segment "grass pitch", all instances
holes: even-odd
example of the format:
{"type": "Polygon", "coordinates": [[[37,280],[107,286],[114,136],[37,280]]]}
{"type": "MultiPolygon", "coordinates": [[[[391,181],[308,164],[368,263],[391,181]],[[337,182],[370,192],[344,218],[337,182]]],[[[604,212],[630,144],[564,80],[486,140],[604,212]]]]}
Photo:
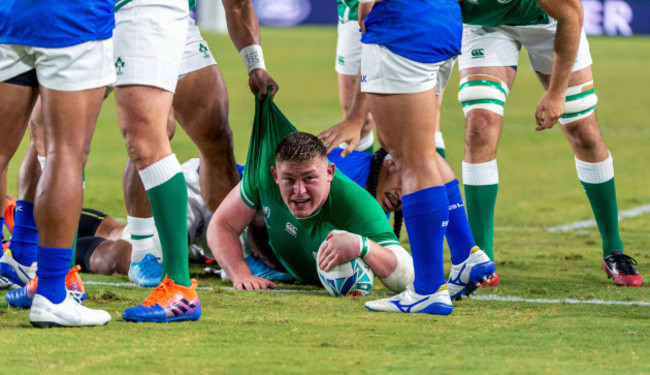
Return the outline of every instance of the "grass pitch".
{"type": "MultiPolygon", "coordinates": [[[[5,344],[0,350],[0,373],[169,373],[198,374],[227,373],[514,373],[650,373],[650,313],[648,283],[640,288],[616,288],[601,269],[600,237],[595,227],[552,233],[546,229],[592,218],[591,212],[576,175],[572,153],[558,127],[542,132],[534,131],[534,107],[542,91],[523,54],[516,83],[509,96],[499,152],[500,188],[496,209],[495,252],[501,286],[477,292],[483,298],[515,296],[539,302],[513,302],[478,299],[459,301],[449,317],[367,313],[362,303],[386,293],[377,282],[374,296],[363,298],[333,298],[312,287],[281,285],[290,292],[240,292],[229,290],[230,284],[204,274],[201,266],[193,265],[190,271],[200,280],[203,315],[199,322],[168,324],[127,324],[121,320],[121,311],[142,302],[149,290],[105,285],[88,285],[88,306],[107,309],[114,319],[107,327],[39,330],[30,327],[26,311],[11,309],[0,298],[0,330],[5,344]],[[647,306],[553,302],[563,299],[642,302],[647,306]]],[[[650,53],[648,38],[590,38],[601,131],[614,157],[619,207],[623,211],[650,204],[649,129],[647,122],[650,105],[646,84],[650,53]]],[[[302,130],[316,133],[340,121],[334,65],[336,28],[304,27],[287,29],[263,28],[262,37],[268,68],[281,87],[275,101],[291,121],[302,130]]],[[[125,217],[121,187],[121,172],[127,156],[117,124],[113,98],[109,98],[101,112],[86,173],[85,206],[100,209],[117,218],[125,217]]],[[[227,36],[205,34],[228,84],[230,111],[237,161],[245,161],[254,108],[243,64],[227,36]]],[[[443,106],[442,124],[450,166],[460,175],[463,146],[463,115],[457,100],[457,73],[450,81],[443,106]]],[[[620,222],[626,252],[639,261],[638,271],[650,278],[649,213],[620,222]]],[[[180,160],[196,157],[197,151],[179,127],[172,145],[180,160]]],[[[126,277],[83,275],[85,281],[116,283],[128,281],[126,277]]],[[[23,147],[10,167],[9,193],[15,192],[15,180],[23,147]]]]}

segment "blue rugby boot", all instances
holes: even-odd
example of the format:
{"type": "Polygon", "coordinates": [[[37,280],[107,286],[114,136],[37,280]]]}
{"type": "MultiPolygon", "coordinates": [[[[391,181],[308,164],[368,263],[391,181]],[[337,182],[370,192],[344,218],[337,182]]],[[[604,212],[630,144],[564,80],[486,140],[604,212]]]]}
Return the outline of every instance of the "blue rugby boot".
{"type": "Polygon", "coordinates": [[[9,281],[21,287],[25,286],[28,282],[36,276],[37,263],[35,262],[28,266],[23,265],[17,262],[13,257],[10,249],[7,249],[6,251],[0,259],[0,276],[5,277],[9,281]]]}
{"type": "Polygon", "coordinates": [[[471,249],[469,257],[463,262],[457,265],[452,265],[449,277],[448,284],[449,291],[452,300],[456,300],[460,299],[464,296],[473,294],[481,284],[489,280],[490,277],[495,274],[495,263],[478,247],[476,246],[471,249]]]}
{"type": "Polygon", "coordinates": [[[129,279],[137,284],[138,286],[143,287],[150,288],[158,286],[161,282],[162,278],[162,266],[160,262],[160,259],[152,254],[146,254],[139,262],[131,263],[128,273],[129,279]]]}

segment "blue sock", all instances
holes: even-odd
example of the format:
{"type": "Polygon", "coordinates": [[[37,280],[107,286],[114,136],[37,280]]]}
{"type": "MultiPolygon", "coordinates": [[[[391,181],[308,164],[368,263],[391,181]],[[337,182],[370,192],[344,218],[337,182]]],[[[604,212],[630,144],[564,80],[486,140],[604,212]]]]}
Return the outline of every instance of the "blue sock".
{"type": "Polygon", "coordinates": [[[14,212],[14,219],[15,221],[10,246],[13,258],[22,265],[29,266],[36,261],[37,256],[38,234],[33,214],[34,204],[28,201],[18,200],[14,212]]]}
{"type": "Polygon", "coordinates": [[[445,184],[449,202],[449,224],[446,231],[446,237],[450,250],[452,263],[455,265],[462,263],[469,257],[470,251],[476,245],[470,228],[459,186],[459,181],[457,179],[445,184]]]}
{"type": "Polygon", "coordinates": [[[39,294],[56,304],[60,303],[65,299],[66,295],[65,278],[69,270],[72,254],[72,248],[50,248],[38,246],[37,252],[38,254],[38,267],[36,272],[38,279],[37,294],[39,294]]]}
{"type": "Polygon", "coordinates": [[[443,244],[446,227],[449,215],[449,205],[445,186],[435,186],[402,196],[402,209],[408,235],[413,258],[415,275],[414,284],[415,291],[420,294],[431,294],[436,292],[440,286],[446,282],[444,273],[443,260],[443,244]]]}

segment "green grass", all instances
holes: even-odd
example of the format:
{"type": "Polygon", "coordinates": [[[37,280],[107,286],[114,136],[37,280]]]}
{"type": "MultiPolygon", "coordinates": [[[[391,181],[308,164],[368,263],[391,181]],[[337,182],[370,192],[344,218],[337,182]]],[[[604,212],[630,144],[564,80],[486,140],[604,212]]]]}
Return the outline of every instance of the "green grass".
{"type": "MultiPolygon", "coordinates": [[[[0,299],[0,329],[5,344],[0,350],[0,373],[81,373],[104,374],[127,373],[325,373],[492,373],[505,374],[570,373],[647,373],[650,366],[650,350],[646,342],[650,334],[650,306],[521,303],[469,300],[456,303],[453,315],[446,317],[366,313],[362,303],[373,297],[336,299],[314,291],[318,288],[281,285],[297,293],[237,292],[226,289],[228,283],[204,275],[200,266],[191,266],[193,274],[207,290],[200,291],[203,313],[200,322],[158,325],[123,323],[120,312],[143,301],[148,290],[90,285],[87,306],[107,309],[114,320],[103,328],[37,330],[30,327],[26,311],[11,309],[0,299]]],[[[537,299],[564,299],[650,302],[648,288],[615,288],[601,270],[600,240],[596,227],[569,233],[548,233],[545,228],[591,218],[591,209],[576,177],[573,156],[559,128],[535,133],[534,108],[542,90],[523,55],[518,78],[508,100],[499,154],[500,184],[496,211],[495,252],[502,284],[495,290],[479,290],[478,295],[492,294],[537,299]]],[[[614,157],[620,210],[650,203],[650,167],[650,132],[647,122],[650,100],[646,85],[650,51],[648,38],[590,38],[601,130],[614,157]]],[[[303,27],[288,29],[263,28],[262,37],[268,68],[281,87],[275,101],[288,117],[301,130],[318,132],[340,121],[334,66],[335,28],[303,27]]],[[[88,164],[85,206],[102,210],[115,217],[125,217],[120,178],[126,154],[117,124],[113,98],[109,98],[102,109],[88,164]]],[[[227,36],[205,35],[228,84],[236,158],[244,162],[254,108],[242,62],[227,36]]],[[[463,149],[464,120],[457,97],[457,73],[450,82],[443,107],[443,126],[449,163],[459,175],[463,149]]],[[[650,276],[649,230],[650,214],[620,222],[626,252],[639,260],[638,270],[650,276]]],[[[179,127],[172,145],[181,160],[197,156],[197,151],[179,127]]],[[[10,168],[9,193],[15,192],[15,178],[24,146],[10,168]]],[[[85,275],[84,280],[126,282],[126,277],[85,275]]],[[[376,283],[378,294],[385,291],[376,283]]]]}

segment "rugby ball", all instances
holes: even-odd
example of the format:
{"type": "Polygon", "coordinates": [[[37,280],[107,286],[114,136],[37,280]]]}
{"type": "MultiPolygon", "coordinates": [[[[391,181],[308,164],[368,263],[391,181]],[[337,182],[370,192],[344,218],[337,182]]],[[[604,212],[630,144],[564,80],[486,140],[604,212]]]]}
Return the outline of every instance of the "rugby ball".
{"type": "Polygon", "coordinates": [[[374,273],[366,263],[361,258],[357,258],[352,261],[340,264],[328,272],[324,271],[317,266],[319,278],[323,286],[331,295],[336,297],[345,296],[364,296],[368,294],[372,288],[374,279],[374,273]]]}

